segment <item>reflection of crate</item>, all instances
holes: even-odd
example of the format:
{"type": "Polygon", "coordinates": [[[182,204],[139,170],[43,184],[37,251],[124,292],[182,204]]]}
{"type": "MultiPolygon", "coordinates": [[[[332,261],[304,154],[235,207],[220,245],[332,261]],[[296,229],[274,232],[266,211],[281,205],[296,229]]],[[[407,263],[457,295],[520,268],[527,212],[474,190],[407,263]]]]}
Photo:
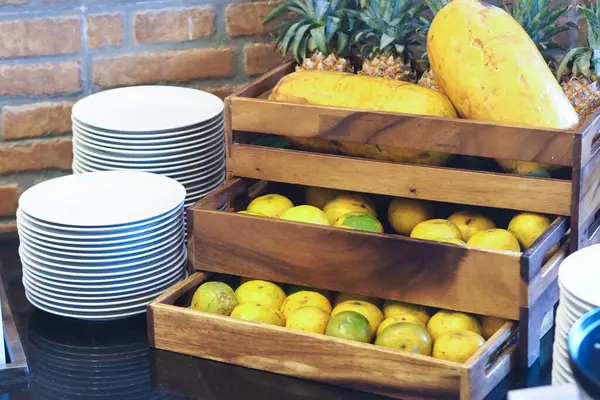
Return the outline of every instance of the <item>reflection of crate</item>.
{"type": "Polygon", "coordinates": [[[27,386],[29,375],[29,369],[26,357],[12,311],[10,306],[3,279],[0,276],[0,294],[2,326],[3,342],[3,350],[5,354],[5,363],[0,364],[0,393],[5,389],[15,390],[15,387],[27,386]]]}
{"type": "Polygon", "coordinates": [[[192,293],[210,274],[196,273],[183,282],[179,283],[149,305],[150,339],[151,346],[158,348],[267,371],[324,382],[403,399],[434,398],[481,399],[495,387],[508,373],[514,364],[516,347],[514,341],[516,330],[513,323],[507,323],[475,354],[466,363],[461,364],[351,341],[263,324],[258,324],[223,316],[199,312],[173,305],[178,298],[192,293]]]}
{"type": "Polygon", "coordinates": [[[566,244],[543,266],[543,257],[564,235],[567,229],[567,219],[559,216],[544,235],[525,253],[494,251],[412,239],[398,235],[385,235],[257,217],[217,210],[227,203],[235,210],[242,209],[251,199],[273,190],[268,182],[248,179],[235,179],[197,203],[188,211],[191,239],[189,245],[190,259],[195,269],[304,285],[319,288],[343,291],[480,314],[497,316],[523,322],[521,346],[523,353],[533,360],[537,359],[543,317],[556,304],[557,292],[556,279],[558,267],[568,250],[566,244]]]}
{"type": "Polygon", "coordinates": [[[600,111],[590,117],[578,132],[502,125],[477,121],[347,109],[332,107],[267,101],[265,97],[280,79],[294,70],[291,63],[271,71],[228,98],[226,102],[229,177],[246,177],[271,181],[326,187],[387,195],[545,213],[572,217],[572,250],[600,241],[600,231],[596,230],[595,215],[600,207],[600,151],[595,140],[600,127],[600,111]],[[572,167],[573,181],[519,176],[510,174],[392,163],[358,158],[262,147],[248,144],[254,134],[320,138],[345,142],[366,143],[484,157],[530,161],[572,167]]]}

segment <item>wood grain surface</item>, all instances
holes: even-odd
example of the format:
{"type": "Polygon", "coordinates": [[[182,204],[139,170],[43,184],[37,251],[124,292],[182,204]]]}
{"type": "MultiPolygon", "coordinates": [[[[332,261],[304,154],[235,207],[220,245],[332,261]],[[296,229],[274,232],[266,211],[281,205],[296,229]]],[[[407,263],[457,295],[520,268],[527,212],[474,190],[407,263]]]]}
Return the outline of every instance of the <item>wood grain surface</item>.
{"type": "Polygon", "coordinates": [[[502,125],[478,121],[382,112],[370,112],[351,109],[302,104],[281,103],[268,100],[233,96],[231,102],[232,130],[303,137],[318,137],[330,140],[376,144],[485,157],[523,160],[567,166],[572,165],[573,158],[572,149],[573,133],[569,131],[502,125]]]}
{"type": "Polygon", "coordinates": [[[483,250],[412,239],[390,234],[376,234],[216,211],[193,209],[193,257],[191,261],[196,269],[224,273],[362,294],[463,311],[518,319],[519,307],[519,253],[483,250]]]}
{"type": "Polygon", "coordinates": [[[557,215],[570,215],[571,189],[571,181],[525,177],[515,175],[478,172],[437,167],[401,164],[348,157],[268,148],[250,145],[234,144],[230,168],[235,176],[306,185],[325,187],[386,195],[501,208],[546,213],[557,215]]]}

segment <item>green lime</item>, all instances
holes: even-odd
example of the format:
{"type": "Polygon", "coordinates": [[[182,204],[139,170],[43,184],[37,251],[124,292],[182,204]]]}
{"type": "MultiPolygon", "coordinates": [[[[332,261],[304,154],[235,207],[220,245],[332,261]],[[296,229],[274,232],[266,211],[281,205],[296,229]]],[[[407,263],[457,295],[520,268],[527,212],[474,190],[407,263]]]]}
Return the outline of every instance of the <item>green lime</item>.
{"type": "Polygon", "coordinates": [[[335,222],[334,226],[370,232],[383,233],[384,229],[380,221],[375,217],[371,215],[364,213],[352,212],[342,216],[335,222]]]}
{"type": "Polygon", "coordinates": [[[354,311],[343,311],[331,318],[327,326],[325,334],[329,336],[362,342],[369,344],[372,334],[369,322],[364,316],[354,311]]]}

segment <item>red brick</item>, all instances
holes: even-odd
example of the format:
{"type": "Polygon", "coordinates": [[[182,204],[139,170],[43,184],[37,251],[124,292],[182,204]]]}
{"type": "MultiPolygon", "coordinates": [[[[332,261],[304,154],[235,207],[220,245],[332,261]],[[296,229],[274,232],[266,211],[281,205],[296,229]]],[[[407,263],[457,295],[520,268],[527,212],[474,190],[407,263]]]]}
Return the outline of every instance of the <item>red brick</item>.
{"type": "Polygon", "coordinates": [[[21,188],[15,184],[10,185],[6,185],[0,186],[0,217],[10,217],[15,215],[18,205],[18,200],[22,192],[21,188]]]}
{"type": "Polygon", "coordinates": [[[78,17],[68,17],[59,19],[46,19],[13,20],[0,22],[0,58],[15,57],[27,57],[39,55],[75,53],[79,51],[81,42],[80,40],[81,34],[80,22],[78,17]]]}
{"type": "Polygon", "coordinates": [[[232,4],[228,5],[226,9],[226,28],[228,35],[232,37],[239,36],[264,35],[268,33],[275,23],[273,22],[264,27],[262,21],[274,7],[281,3],[280,1],[259,1],[259,2],[232,4]]]}
{"type": "Polygon", "coordinates": [[[198,7],[180,10],[158,11],[149,11],[137,13],[134,20],[134,30],[135,40],[141,44],[163,42],[179,42],[198,39],[206,36],[213,32],[214,28],[215,16],[214,7],[198,7]]]}
{"type": "Polygon", "coordinates": [[[0,145],[0,173],[43,170],[51,168],[66,169],[71,169],[72,157],[72,143],[70,139],[55,139],[35,142],[26,146],[6,145],[0,145]]]}
{"type": "Polygon", "coordinates": [[[0,96],[32,96],[53,95],[78,91],[81,89],[81,74],[78,61],[70,61],[69,62],[32,64],[22,65],[10,65],[8,64],[0,65],[0,96]]]}
{"type": "Polygon", "coordinates": [[[88,46],[94,48],[108,46],[121,46],[123,39],[123,16],[119,14],[106,14],[104,15],[96,15],[87,17],[87,40],[88,46]]]}
{"type": "Polygon", "coordinates": [[[276,51],[274,47],[274,43],[250,43],[246,48],[244,60],[244,66],[246,75],[250,76],[262,74],[282,64],[285,61],[280,52],[276,51]]]}
{"type": "Polygon", "coordinates": [[[148,52],[139,54],[127,55],[93,61],[93,83],[101,87],[111,87],[144,84],[159,82],[182,82],[197,79],[227,77],[231,75],[233,68],[233,54],[231,48],[200,48],[179,51],[163,52],[148,52]]]}
{"type": "Polygon", "coordinates": [[[54,133],[65,133],[71,131],[71,110],[74,102],[45,102],[25,105],[7,105],[2,108],[2,132],[4,139],[19,139],[31,137],[39,137],[54,133]]]}
{"type": "Polygon", "coordinates": [[[0,222],[0,233],[8,233],[15,232],[17,231],[17,227],[15,219],[11,221],[5,222],[0,222]]]}

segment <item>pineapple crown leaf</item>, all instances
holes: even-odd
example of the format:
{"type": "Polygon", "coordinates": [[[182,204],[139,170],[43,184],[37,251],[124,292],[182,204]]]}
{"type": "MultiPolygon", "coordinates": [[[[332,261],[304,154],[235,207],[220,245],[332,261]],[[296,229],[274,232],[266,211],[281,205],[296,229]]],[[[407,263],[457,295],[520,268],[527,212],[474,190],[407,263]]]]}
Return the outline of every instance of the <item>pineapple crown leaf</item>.
{"type": "Polygon", "coordinates": [[[560,80],[563,74],[567,71],[569,62],[574,61],[578,57],[585,57],[585,53],[589,53],[589,49],[585,47],[576,47],[568,51],[562,60],[557,69],[556,76],[557,80],[560,80]]]}
{"type": "Polygon", "coordinates": [[[262,24],[265,25],[281,16],[288,11],[289,5],[290,4],[286,1],[278,5],[271,10],[263,20],[262,24]]]}
{"type": "Polygon", "coordinates": [[[557,79],[560,79],[564,73],[570,70],[572,77],[582,76],[590,80],[593,75],[597,75],[600,71],[600,8],[599,6],[600,0],[596,0],[588,5],[580,4],[574,5],[578,14],[583,16],[586,22],[587,28],[587,32],[583,32],[579,27],[574,24],[569,24],[578,30],[586,40],[586,46],[578,47],[574,48],[567,52],[560,64],[557,70],[557,79]]]}

